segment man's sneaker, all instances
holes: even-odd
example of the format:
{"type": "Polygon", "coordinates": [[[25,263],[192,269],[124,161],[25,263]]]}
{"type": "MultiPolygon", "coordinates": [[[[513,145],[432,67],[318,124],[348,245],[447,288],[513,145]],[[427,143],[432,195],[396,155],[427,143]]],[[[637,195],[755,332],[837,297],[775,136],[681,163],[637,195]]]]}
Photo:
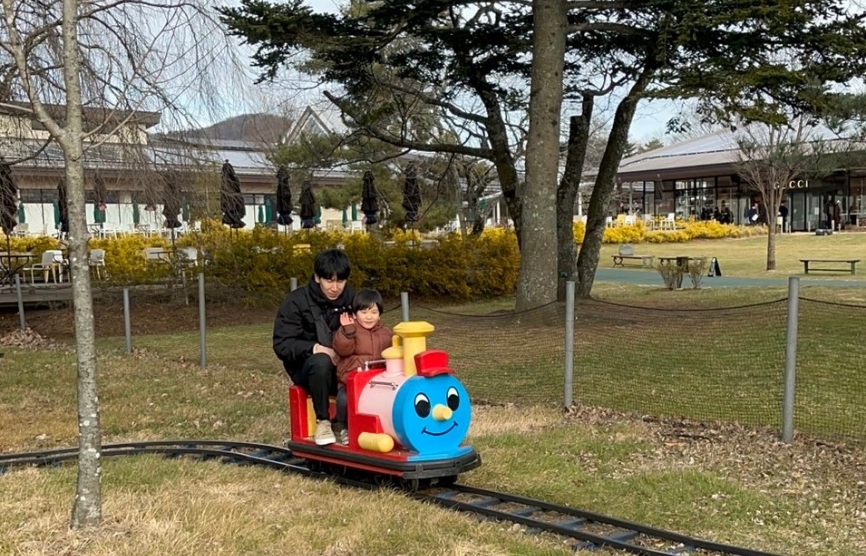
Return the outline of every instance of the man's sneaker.
{"type": "Polygon", "coordinates": [[[319,420],[317,423],[316,431],[314,436],[315,444],[320,446],[329,445],[335,443],[336,439],[332,429],[330,421],[326,420],[319,420]]]}
{"type": "Polygon", "coordinates": [[[344,446],[348,446],[349,442],[348,435],[348,431],[345,427],[339,432],[338,437],[338,443],[344,446]]]}

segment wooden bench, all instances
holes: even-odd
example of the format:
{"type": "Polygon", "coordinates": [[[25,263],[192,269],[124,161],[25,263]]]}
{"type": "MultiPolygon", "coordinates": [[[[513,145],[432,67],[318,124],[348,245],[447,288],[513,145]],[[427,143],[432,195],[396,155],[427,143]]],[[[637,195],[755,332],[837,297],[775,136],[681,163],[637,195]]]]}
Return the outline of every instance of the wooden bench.
{"type": "Polygon", "coordinates": [[[860,259],[800,259],[800,262],[804,263],[804,270],[805,274],[809,274],[810,270],[814,271],[837,272],[850,272],[850,274],[855,275],[855,269],[856,263],[860,262],[860,259]],[[849,265],[849,268],[816,268],[814,267],[810,269],[810,263],[844,263],[849,265]]]}
{"type": "Polygon", "coordinates": [[[617,255],[612,255],[614,267],[619,266],[624,266],[624,260],[639,260],[642,262],[642,266],[646,268],[653,268],[653,261],[654,257],[649,255],[629,255],[615,254],[617,255]]]}

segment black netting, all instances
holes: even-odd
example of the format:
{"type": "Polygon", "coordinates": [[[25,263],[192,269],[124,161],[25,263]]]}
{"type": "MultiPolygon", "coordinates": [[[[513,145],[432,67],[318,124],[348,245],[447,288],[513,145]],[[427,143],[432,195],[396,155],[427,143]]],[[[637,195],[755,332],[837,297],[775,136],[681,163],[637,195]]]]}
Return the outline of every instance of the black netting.
{"type": "Polygon", "coordinates": [[[837,303],[801,298],[799,304],[799,328],[797,348],[797,373],[795,405],[795,429],[825,438],[866,440],[866,423],[863,418],[866,405],[866,357],[863,350],[866,345],[866,306],[837,303]]]}
{"type": "Polygon", "coordinates": [[[595,301],[580,303],[576,309],[575,344],[574,398],[582,403],[662,416],[679,416],[702,420],[736,421],[753,425],[779,425],[781,412],[786,330],[786,301],[780,300],[742,307],[695,310],[657,309],[627,306],[595,301]]]}

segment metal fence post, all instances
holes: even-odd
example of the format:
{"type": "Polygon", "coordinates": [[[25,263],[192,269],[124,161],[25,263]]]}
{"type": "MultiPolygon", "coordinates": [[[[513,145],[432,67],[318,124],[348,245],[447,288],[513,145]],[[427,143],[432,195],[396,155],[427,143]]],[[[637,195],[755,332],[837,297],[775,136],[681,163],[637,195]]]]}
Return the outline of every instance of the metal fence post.
{"type": "Polygon", "coordinates": [[[200,336],[200,363],[201,367],[205,367],[207,363],[206,344],[206,323],[205,300],[205,278],[204,273],[199,273],[198,277],[199,303],[200,336]]]}
{"type": "Polygon", "coordinates": [[[131,325],[130,303],[129,294],[129,289],[124,287],[123,294],[124,323],[126,342],[126,353],[131,355],[133,348],[132,344],[131,325]]]}
{"type": "Polygon", "coordinates": [[[789,443],[793,440],[794,422],[794,410],[796,379],[796,370],[798,326],[799,292],[799,277],[789,277],[787,317],[786,352],[784,386],[783,398],[782,439],[785,443],[789,443]]]}
{"type": "Polygon", "coordinates": [[[566,306],[565,329],[565,368],[564,401],[564,407],[570,407],[573,403],[573,374],[574,352],[574,313],[575,291],[575,281],[566,281],[566,306]]]}
{"type": "Polygon", "coordinates": [[[291,277],[290,282],[290,291],[295,291],[298,287],[298,279],[295,277],[291,277]]]}
{"type": "Polygon", "coordinates": [[[22,292],[21,291],[20,277],[16,272],[15,277],[16,292],[19,314],[19,323],[21,331],[25,331],[27,327],[25,318],[22,292]]]}
{"type": "Polygon", "coordinates": [[[402,322],[409,322],[409,301],[408,292],[401,292],[401,298],[402,322]]]}

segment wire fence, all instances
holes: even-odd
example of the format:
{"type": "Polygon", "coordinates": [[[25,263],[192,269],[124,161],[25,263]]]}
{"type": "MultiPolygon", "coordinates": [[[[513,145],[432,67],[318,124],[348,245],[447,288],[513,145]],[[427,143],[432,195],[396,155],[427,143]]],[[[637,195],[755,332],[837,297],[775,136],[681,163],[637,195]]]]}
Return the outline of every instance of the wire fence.
{"type": "MultiPolygon", "coordinates": [[[[438,326],[429,343],[450,351],[453,363],[477,403],[563,405],[563,400],[641,414],[705,421],[735,422],[751,426],[784,429],[788,299],[735,307],[685,310],[639,307],[596,300],[578,301],[574,309],[573,379],[566,379],[566,310],[562,303],[523,313],[480,315],[448,313],[416,304],[411,307],[411,320],[429,320],[438,326]]],[[[797,431],[831,441],[866,442],[863,407],[866,403],[866,358],[861,354],[866,336],[866,307],[800,298],[798,315],[799,333],[795,338],[796,366],[793,371],[793,426],[797,431]]]]}
{"type": "MultiPolygon", "coordinates": [[[[424,320],[436,325],[427,346],[448,350],[453,365],[476,403],[521,406],[537,405],[560,406],[570,402],[653,416],[740,423],[744,425],[779,429],[785,439],[786,427],[829,441],[866,442],[863,409],[866,405],[866,306],[796,296],[797,304],[786,298],[743,306],[687,310],[638,306],[598,300],[577,300],[572,317],[564,303],[553,303],[527,312],[503,311],[482,314],[450,312],[421,304],[389,304],[385,313],[385,323],[393,327],[406,312],[413,321],[424,320]],[[789,312],[793,307],[798,334],[789,334],[789,312]],[[786,400],[786,377],[794,387],[786,400]],[[786,369],[786,357],[797,364],[786,369]],[[568,366],[565,353],[572,353],[568,366]]],[[[196,276],[174,287],[137,288],[126,292],[133,305],[144,299],[189,304],[186,318],[193,318],[200,299],[210,305],[244,300],[219,284],[209,284],[205,292],[196,276]]],[[[200,333],[200,364],[207,364],[206,353],[223,340],[200,333]]],[[[248,340],[259,351],[268,349],[269,336],[248,340]]],[[[102,301],[116,304],[123,292],[112,291],[102,301]]],[[[183,349],[187,360],[196,356],[190,338],[183,349]]],[[[275,292],[273,308],[286,292],[275,292]]]]}

